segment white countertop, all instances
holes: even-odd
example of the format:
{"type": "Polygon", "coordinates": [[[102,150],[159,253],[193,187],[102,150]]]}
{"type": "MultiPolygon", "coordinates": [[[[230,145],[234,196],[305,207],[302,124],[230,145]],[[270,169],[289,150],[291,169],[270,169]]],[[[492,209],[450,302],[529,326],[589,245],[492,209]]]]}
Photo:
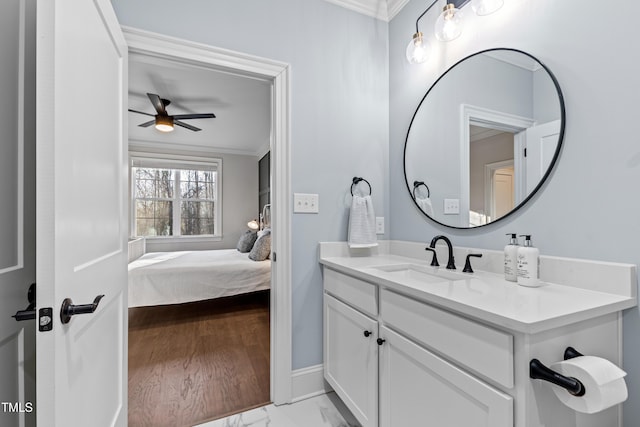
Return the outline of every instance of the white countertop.
{"type": "MultiPolygon", "coordinates": [[[[539,287],[531,288],[520,286],[513,282],[506,281],[503,275],[484,271],[478,271],[474,273],[463,273],[458,269],[457,274],[465,276],[460,280],[444,280],[438,283],[428,283],[412,277],[403,277],[374,268],[380,266],[411,264],[431,268],[427,262],[414,258],[383,253],[366,256],[327,256],[321,253],[320,262],[324,266],[397,292],[506,329],[529,334],[536,333],[603,315],[617,312],[637,305],[635,294],[628,296],[545,282],[539,287]]],[[[446,271],[443,266],[438,269],[446,271]]]]}

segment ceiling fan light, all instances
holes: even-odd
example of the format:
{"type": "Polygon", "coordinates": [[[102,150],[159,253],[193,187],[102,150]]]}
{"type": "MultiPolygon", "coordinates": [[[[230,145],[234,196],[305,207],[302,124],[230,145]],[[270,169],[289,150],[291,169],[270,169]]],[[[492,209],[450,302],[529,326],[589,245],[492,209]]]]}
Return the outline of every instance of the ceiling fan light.
{"type": "Polygon", "coordinates": [[[155,128],[160,131],[163,132],[170,132],[174,130],[174,122],[173,117],[169,116],[163,116],[157,115],[155,121],[155,128]]]}

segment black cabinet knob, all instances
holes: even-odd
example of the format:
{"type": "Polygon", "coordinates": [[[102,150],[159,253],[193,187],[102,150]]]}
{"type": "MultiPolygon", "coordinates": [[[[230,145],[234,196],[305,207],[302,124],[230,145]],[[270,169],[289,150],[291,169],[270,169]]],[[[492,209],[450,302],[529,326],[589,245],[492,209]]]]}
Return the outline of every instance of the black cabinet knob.
{"type": "Polygon", "coordinates": [[[377,340],[377,344],[380,345],[381,345],[387,340],[379,338],[377,340]]]}
{"type": "Polygon", "coordinates": [[[363,333],[365,337],[369,337],[372,333],[371,331],[364,331],[363,333]]]}

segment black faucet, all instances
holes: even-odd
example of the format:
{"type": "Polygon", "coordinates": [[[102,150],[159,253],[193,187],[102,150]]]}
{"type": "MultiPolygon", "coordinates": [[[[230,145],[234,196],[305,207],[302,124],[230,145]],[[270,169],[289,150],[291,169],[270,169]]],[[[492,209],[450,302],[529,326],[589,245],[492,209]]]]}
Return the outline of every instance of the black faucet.
{"type": "Polygon", "coordinates": [[[433,238],[430,244],[430,248],[435,248],[436,244],[438,240],[444,240],[448,247],[448,259],[446,269],[456,270],[453,253],[453,249],[450,239],[443,235],[438,235],[433,238]]]}

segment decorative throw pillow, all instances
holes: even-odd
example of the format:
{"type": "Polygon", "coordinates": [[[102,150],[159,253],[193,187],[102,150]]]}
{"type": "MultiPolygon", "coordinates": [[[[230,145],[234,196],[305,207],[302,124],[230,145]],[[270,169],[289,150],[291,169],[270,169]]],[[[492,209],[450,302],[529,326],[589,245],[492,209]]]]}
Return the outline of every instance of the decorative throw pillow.
{"type": "Polygon", "coordinates": [[[257,234],[255,231],[247,230],[240,238],[236,247],[239,252],[244,253],[250,252],[253,247],[255,242],[257,238],[257,234]]]}
{"type": "Polygon", "coordinates": [[[249,258],[255,261],[263,261],[269,258],[271,249],[271,232],[269,229],[265,229],[261,235],[256,241],[251,250],[249,254],[249,258]]]}

